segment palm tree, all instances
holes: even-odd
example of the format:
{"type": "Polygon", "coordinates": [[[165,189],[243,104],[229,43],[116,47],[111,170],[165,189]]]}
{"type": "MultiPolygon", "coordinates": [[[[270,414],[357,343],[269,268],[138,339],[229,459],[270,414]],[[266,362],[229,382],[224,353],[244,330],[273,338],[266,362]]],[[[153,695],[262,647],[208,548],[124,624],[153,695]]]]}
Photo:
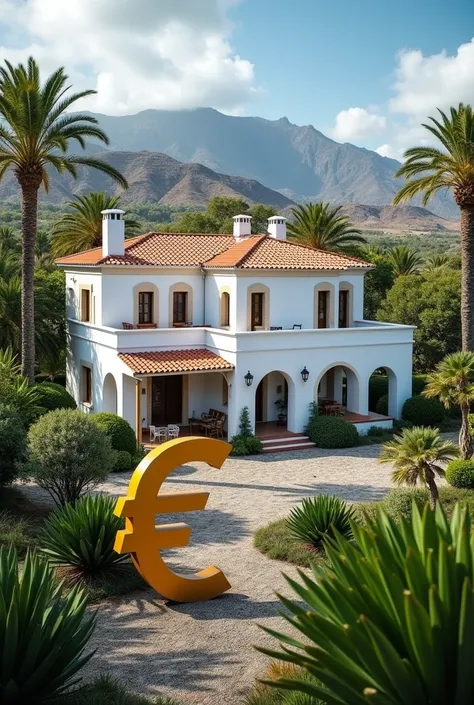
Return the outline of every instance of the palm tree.
{"type": "MultiPolygon", "coordinates": [[[[74,201],[66,204],[74,212],[65,214],[55,223],[52,233],[52,252],[55,257],[64,256],[102,245],[102,211],[107,209],[120,208],[120,196],[108,196],[104,193],[93,193],[81,196],[76,196],[74,201]]],[[[125,232],[127,236],[133,235],[140,227],[140,222],[128,218],[125,224],[125,232]]]]}
{"type": "Polygon", "coordinates": [[[0,180],[11,167],[21,188],[22,213],[21,218],[22,242],[22,294],[21,349],[22,371],[31,384],[34,380],[35,354],[34,321],[34,288],[35,244],[37,229],[38,192],[42,184],[47,191],[49,184],[48,166],[60,173],[67,172],[75,178],[79,164],[95,168],[107,174],[123,186],[127,186],[125,178],[116,170],[105,162],[95,158],[66,154],[73,139],[84,149],[86,145],[85,139],[91,137],[107,144],[109,139],[97,125],[97,120],[88,114],[66,112],[78,100],[96,92],[91,90],[71,94],[66,83],[68,78],[62,67],[57,70],[41,84],[39,67],[34,59],[30,56],[27,66],[20,64],[16,67],[6,61],[5,66],[0,68],[0,180]]]}
{"type": "Polygon", "coordinates": [[[474,352],[463,351],[449,354],[438,364],[434,373],[428,375],[426,388],[422,393],[428,397],[437,397],[447,408],[458,406],[461,410],[461,427],[459,437],[459,445],[462,457],[466,459],[471,458],[474,452],[474,440],[469,432],[469,420],[470,406],[474,399],[474,352]]]}
{"type": "Polygon", "coordinates": [[[434,254],[427,258],[425,262],[424,271],[431,271],[448,266],[451,261],[449,255],[445,254],[434,254]]]}
{"type": "Polygon", "coordinates": [[[415,251],[404,245],[392,247],[387,254],[387,258],[392,267],[395,277],[413,274],[417,272],[423,261],[420,255],[415,251]]]}
{"type": "Polygon", "coordinates": [[[438,109],[441,120],[430,117],[431,124],[422,125],[441,143],[443,149],[426,146],[413,147],[405,152],[406,161],[395,175],[410,180],[394,197],[394,205],[406,201],[423,192],[423,205],[427,204],[430,198],[441,189],[452,189],[455,200],[461,211],[461,246],[462,258],[461,313],[463,350],[474,350],[474,112],[471,106],[459,104],[458,108],[451,108],[448,115],[438,109]]]}
{"type": "Polygon", "coordinates": [[[361,234],[360,230],[351,225],[348,218],[340,213],[342,206],[333,207],[330,203],[320,202],[299,205],[291,209],[295,222],[289,222],[287,228],[289,235],[300,244],[319,249],[337,252],[343,252],[356,243],[366,243],[365,239],[361,234]]]}
{"type": "Polygon", "coordinates": [[[415,486],[417,483],[425,485],[428,489],[430,498],[430,507],[434,509],[439,498],[438,488],[435,481],[435,476],[444,477],[445,471],[441,465],[459,456],[459,449],[453,442],[442,439],[438,429],[427,427],[414,427],[410,429],[403,429],[401,434],[395,437],[390,441],[383,444],[379,462],[383,463],[392,462],[395,468],[392,474],[392,480],[399,485],[415,486]]]}

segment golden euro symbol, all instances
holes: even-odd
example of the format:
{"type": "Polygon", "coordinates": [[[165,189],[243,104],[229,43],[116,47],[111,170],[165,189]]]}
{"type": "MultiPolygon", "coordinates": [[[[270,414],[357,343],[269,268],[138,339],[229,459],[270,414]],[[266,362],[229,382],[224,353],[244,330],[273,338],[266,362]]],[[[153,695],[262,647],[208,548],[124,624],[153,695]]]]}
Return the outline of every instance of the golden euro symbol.
{"type": "Polygon", "coordinates": [[[131,477],[127,496],[118,499],[114,512],[118,516],[126,519],[125,529],[117,532],[114,548],[119,554],[130,553],[135,567],[147,583],[166,598],[179,602],[190,602],[213,599],[231,587],[223,572],[213,565],[192,575],[178,574],[169,569],[161,555],[161,550],[187,546],[190,540],[191,528],[185,523],[166,524],[155,526],[155,514],[204,510],[209,497],[209,492],[180,492],[169,494],[163,493],[159,494],[162,484],[170,473],[179,466],[194,461],[202,461],[216,468],[221,468],[231,449],[228,443],[210,438],[188,437],[167,442],[150,452],[141,462],[131,477]]]}

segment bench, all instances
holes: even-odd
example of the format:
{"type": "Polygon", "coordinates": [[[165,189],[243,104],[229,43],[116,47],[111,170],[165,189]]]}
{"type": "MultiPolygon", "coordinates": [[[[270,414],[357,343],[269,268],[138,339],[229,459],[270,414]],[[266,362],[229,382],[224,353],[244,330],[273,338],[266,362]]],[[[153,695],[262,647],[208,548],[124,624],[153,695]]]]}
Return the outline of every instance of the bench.
{"type": "Polygon", "coordinates": [[[224,427],[227,420],[227,415],[223,412],[214,409],[210,409],[208,413],[202,413],[200,419],[196,425],[205,432],[206,436],[220,438],[224,438],[224,427]]]}

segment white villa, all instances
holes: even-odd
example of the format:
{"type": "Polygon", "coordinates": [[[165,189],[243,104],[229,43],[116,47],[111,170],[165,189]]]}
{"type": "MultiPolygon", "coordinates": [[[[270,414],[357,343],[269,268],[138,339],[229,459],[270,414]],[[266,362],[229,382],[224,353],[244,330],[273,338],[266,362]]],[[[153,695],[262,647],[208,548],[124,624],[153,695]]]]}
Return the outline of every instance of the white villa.
{"type": "Polygon", "coordinates": [[[252,235],[249,215],[235,216],[233,234],[174,234],[150,233],[124,240],[124,211],[103,211],[103,246],[56,260],[66,273],[68,335],[67,386],[81,408],[87,412],[112,411],[130,422],[140,440],[144,429],[172,424],[185,427],[212,409],[225,413],[225,433],[229,438],[238,432],[240,410],[247,406],[256,431],[277,420],[290,432],[301,434],[307,422],[310,402],[316,401],[337,407],[363,433],[372,425],[391,426],[393,418],[399,418],[403,402],[411,396],[413,327],[363,320],[364,276],[371,266],[355,258],[317,250],[286,241],[286,220],[278,215],[269,220],[267,234],[252,235]],[[389,417],[368,414],[369,376],[382,367],[389,376],[389,417]]]}

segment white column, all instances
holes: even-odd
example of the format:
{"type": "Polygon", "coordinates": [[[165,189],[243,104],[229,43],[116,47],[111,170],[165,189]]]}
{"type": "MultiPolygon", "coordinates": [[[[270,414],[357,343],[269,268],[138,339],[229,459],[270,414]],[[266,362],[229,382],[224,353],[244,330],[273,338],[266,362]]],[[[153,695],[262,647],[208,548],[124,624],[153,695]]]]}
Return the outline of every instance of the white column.
{"type": "Polygon", "coordinates": [[[342,391],[343,393],[343,371],[341,367],[336,367],[333,372],[334,374],[334,400],[341,404],[342,404],[343,398],[342,391]]]}
{"type": "Polygon", "coordinates": [[[250,387],[246,386],[244,376],[247,372],[247,370],[242,374],[240,369],[238,372],[234,372],[230,380],[228,410],[228,435],[229,439],[233,436],[239,433],[240,416],[243,408],[248,406],[251,425],[254,433],[255,431],[255,396],[257,385],[255,379],[250,387]]]}
{"type": "Polygon", "coordinates": [[[301,377],[295,379],[294,385],[290,384],[289,387],[288,412],[287,427],[289,431],[296,433],[302,433],[308,422],[309,416],[310,405],[314,400],[314,378],[310,372],[310,377],[305,383],[301,377]]]}

